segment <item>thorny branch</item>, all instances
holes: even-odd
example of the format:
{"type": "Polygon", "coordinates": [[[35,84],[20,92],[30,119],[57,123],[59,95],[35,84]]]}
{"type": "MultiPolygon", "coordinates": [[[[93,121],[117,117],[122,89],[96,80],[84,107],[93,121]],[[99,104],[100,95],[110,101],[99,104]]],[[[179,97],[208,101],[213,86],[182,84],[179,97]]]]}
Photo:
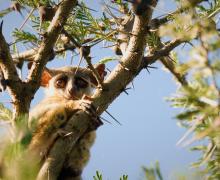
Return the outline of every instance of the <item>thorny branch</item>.
{"type": "Polygon", "coordinates": [[[149,25],[151,27],[154,29],[157,29],[159,26],[169,22],[171,19],[172,21],[172,17],[179,14],[183,12],[185,12],[185,10],[189,9],[193,7],[194,7],[202,2],[207,1],[205,0],[193,0],[190,2],[190,0],[189,1],[189,2],[184,4],[183,5],[182,7],[173,12],[169,13],[163,17],[159,18],[156,18],[152,19],[149,25]]]}
{"type": "MultiPolygon", "coordinates": [[[[15,109],[24,113],[25,110],[21,108],[18,108],[18,104],[21,103],[22,105],[21,98],[21,93],[23,90],[23,86],[22,82],[19,78],[18,74],[13,62],[10,52],[9,47],[2,33],[3,24],[3,20],[0,27],[0,70],[2,71],[1,73],[3,77],[2,78],[8,83],[4,85],[8,86],[7,87],[7,89],[10,94],[12,98],[13,103],[15,109]]],[[[25,107],[28,108],[30,107],[25,107]]]]}
{"type": "Polygon", "coordinates": [[[47,31],[41,44],[37,54],[34,59],[34,62],[30,71],[30,73],[28,77],[29,81],[28,82],[33,86],[35,91],[36,91],[39,86],[40,78],[42,72],[44,67],[49,59],[50,52],[52,51],[55,43],[58,37],[60,32],[61,32],[69,14],[77,4],[77,0],[64,0],[59,6],[52,21],[49,26],[47,31]]]}
{"type": "MultiPolygon", "coordinates": [[[[105,90],[97,89],[93,97],[93,103],[94,107],[97,107],[99,116],[103,112],[114,99],[119,96],[122,91],[120,90],[125,88],[129,82],[131,82],[135,76],[141,63],[142,57],[146,42],[142,39],[146,36],[146,31],[141,27],[145,27],[150,21],[152,14],[153,10],[148,7],[143,15],[139,16],[135,16],[132,32],[133,35],[130,38],[128,46],[125,53],[120,61],[125,65],[118,64],[108,77],[104,83],[105,90]],[[130,70],[125,70],[124,66],[128,68],[130,70]]],[[[72,148],[74,146],[74,142],[83,135],[87,129],[89,125],[89,118],[80,110],[67,124],[64,129],[68,132],[72,132],[72,129],[76,129],[77,133],[72,134],[68,139],[59,138],[55,143],[48,156],[40,171],[39,175],[39,179],[48,177],[48,172],[53,174],[52,178],[56,178],[61,170],[62,166],[59,164],[63,164],[64,161],[67,154],[72,148]],[[74,124],[73,122],[79,122],[74,124]],[[73,142],[72,144],[68,142],[73,142]],[[62,154],[62,156],[59,155],[62,154]]],[[[158,2],[150,0],[151,6],[155,7],[158,2]]]]}
{"type": "MultiPolygon", "coordinates": [[[[12,56],[14,63],[21,63],[25,61],[32,62],[33,62],[38,51],[38,49],[32,49],[28,50],[18,54],[13,54],[12,56]]],[[[67,45],[64,47],[62,47],[54,50],[54,52],[53,51],[50,53],[53,53],[51,56],[52,57],[52,55],[55,55],[61,54],[66,51],[69,50],[74,50],[75,48],[75,46],[73,45],[67,45]]]]}
{"type": "MultiPolygon", "coordinates": [[[[30,61],[34,61],[35,57],[37,54],[39,49],[38,48],[27,50],[23,52],[21,52],[18,54],[12,54],[13,61],[16,63],[21,63],[25,61],[29,62],[30,61]]],[[[65,44],[64,47],[61,47],[54,50],[53,53],[55,56],[63,53],[64,52],[69,50],[72,51],[76,49],[76,46],[73,44],[65,44]]],[[[82,44],[83,45],[87,43],[91,42],[95,39],[93,38],[87,38],[89,39],[85,39],[82,44]]]]}
{"type": "Polygon", "coordinates": [[[163,46],[158,50],[154,51],[154,53],[150,55],[144,57],[140,69],[142,68],[146,68],[150,65],[154,63],[159,59],[166,68],[174,75],[181,85],[187,85],[187,82],[184,76],[185,75],[182,75],[177,72],[176,73],[175,67],[173,63],[169,58],[169,55],[172,50],[177,47],[181,44],[187,41],[179,39],[176,39],[167,44],[168,45],[163,46]]]}
{"type": "Polygon", "coordinates": [[[175,48],[179,46],[181,44],[185,42],[186,41],[179,39],[177,39],[172,41],[166,45],[162,46],[160,49],[155,51],[151,54],[147,56],[146,56],[143,58],[145,66],[152,64],[158,59],[164,56],[168,56],[171,51],[175,48]]]}
{"type": "Polygon", "coordinates": [[[181,73],[177,72],[174,64],[171,59],[167,56],[163,57],[161,57],[160,60],[162,63],[169,71],[176,79],[182,86],[187,86],[188,84],[188,83],[184,74],[179,74],[181,73]]]}

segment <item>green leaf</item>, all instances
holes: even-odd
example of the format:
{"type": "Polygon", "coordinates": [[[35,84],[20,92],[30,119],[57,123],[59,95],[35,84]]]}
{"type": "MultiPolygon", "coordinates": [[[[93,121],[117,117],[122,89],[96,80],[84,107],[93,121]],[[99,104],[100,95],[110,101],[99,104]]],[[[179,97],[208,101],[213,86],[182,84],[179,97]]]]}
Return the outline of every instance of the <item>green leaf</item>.
{"type": "Polygon", "coordinates": [[[7,9],[0,11],[0,18],[2,18],[6,15],[11,12],[11,8],[7,8],[7,9]]]}
{"type": "Polygon", "coordinates": [[[0,104],[0,121],[11,121],[12,119],[12,114],[11,110],[10,110],[7,108],[1,103],[0,104]]]}
{"type": "Polygon", "coordinates": [[[128,180],[128,175],[122,175],[124,176],[120,177],[120,180],[128,180]]]}
{"type": "Polygon", "coordinates": [[[145,174],[146,179],[149,180],[155,180],[160,179],[158,180],[163,180],[162,174],[161,174],[159,162],[158,161],[155,163],[156,164],[150,167],[143,167],[143,170],[145,174]]]}
{"type": "Polygon", "coordinates": [[[190,111],[186,111],[177,115],[176,118],[180,120],[190,119],[194,118],[192,117],[196,115],[201,111],[197,110],[188,110],[190,111]]]}
{"type": "Polygon", "coordinates": [[[158,180],[163,180],[162,174],[161,174],[159,162],[157,161],[155,164],[155,171],[157,175],[157,177],[160,179],[158,180]]]}
{"type": "Polygon", "coordinates": [[[98,172],[100,171],[96,171],[96,176],[93,176],[93,179],[96,180],[102,180],[102,174],[98,172]]]}
{"type": "Polygon", "coordinates": [[[109,62],[118,60],[118,58],[114,57],[108,57],[104,58],[100,60],[99,59],[99,64],[105,64],[109,62]]]}
{"type": "Polygon", "coordinates": [[[20,31],[17,29],[15,29],[13,33],[13,36],[16,37],[16,42],[30,43],[32,42],[36,43],[38,42],[38,38],[33,34],[29,32],[21,31],[20,31]]]}

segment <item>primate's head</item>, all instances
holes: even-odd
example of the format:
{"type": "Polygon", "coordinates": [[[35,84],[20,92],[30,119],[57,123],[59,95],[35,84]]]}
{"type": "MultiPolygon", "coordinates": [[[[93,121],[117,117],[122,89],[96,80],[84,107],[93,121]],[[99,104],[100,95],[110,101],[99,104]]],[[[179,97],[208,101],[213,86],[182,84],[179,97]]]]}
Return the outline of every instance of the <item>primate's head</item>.
{"type": "MultiPolygon", "coordinates": [[[[42,74],[41,82],[41,86],[45,87],[46,89],[46,93],[47,97],[52,96],[61,97],[66,99],[70,99],[74,100],[81,99],[83,95],[91,96],[94,90],[98,84],[95,77],[92,72],[92,71],[86,68],[68,67],[61,67],[63,68],[51,69],[45,69],[42,74]]],[[[103,81],[104,78],[105,72],[105,66],[104,64],[100,64],[98,65],[97,65],[96,69],[103,81]]]]}

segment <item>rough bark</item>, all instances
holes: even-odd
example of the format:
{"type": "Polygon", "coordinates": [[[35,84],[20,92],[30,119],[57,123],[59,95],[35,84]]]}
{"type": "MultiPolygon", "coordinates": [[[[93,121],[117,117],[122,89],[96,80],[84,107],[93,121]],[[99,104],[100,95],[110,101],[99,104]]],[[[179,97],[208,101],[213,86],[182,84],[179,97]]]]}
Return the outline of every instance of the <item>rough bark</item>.
{"type": "Polygon", "coordinates": [[[14,113],[14,117],[17,117],[18,113],[19,114],[27,113],[29,109],[30,102],[31,100],[24,105],[23,102],[24,104],[23,100],[25,96],[23,96],[25,91],[24,86],[18,75],[17,71],[12,59],[10,52],[9,47],[2,33],[3,23],[2,21],[0,28],[0,70],[2,71],[4,78],[6,81],[7,89],[12,98],[14,113]]]}

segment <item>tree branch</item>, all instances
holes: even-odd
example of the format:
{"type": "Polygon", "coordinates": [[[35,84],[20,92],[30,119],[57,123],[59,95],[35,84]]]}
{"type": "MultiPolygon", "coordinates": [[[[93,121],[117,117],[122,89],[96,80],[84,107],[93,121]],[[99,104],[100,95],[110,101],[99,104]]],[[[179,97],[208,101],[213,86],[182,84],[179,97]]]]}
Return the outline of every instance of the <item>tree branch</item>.
{"type": "MultiPolygon", "coordinates": [[[[121,60],[123,67],[120,63],[116,67],[108,77],[104,84],[105,89],[103,90],[97,89],[93,97],[93,104],[98,110],[99,116],[117,96],[118,97],[124,88],[132,81],[136,74],[138,70],[141,63],[146,42],[143,37],[147,36],[144,28],[151,20],[153,9],[148,7],[145,13],[141,16],[135,16],[135,18],[132,33],[127,50],[121,60]]],[[[38,179],[47,179],[48,173],[53,175],[52,179],[56,179],[61,171],[62,166],[69,151],[73,148],[75,142],[85,133],[89,126],[91,119],[84,113],[86,112],[79,111],[67,124],[65,128],[66,132],[71,132],[74,134],[66,138],[60,138],[56,141],[40,171],[38,179]]],[[[151,0],[151,6],[156,6],[156,1],[151,0]]]]}
{"type": "Polygon", "coordinates": [[[183,43],[187,41],[181,39],[177,39],[172,41],[171,42],[164,46],[163,46],[158,50],[154,51],[152,55],[151,53],[150,55],[144,57],[142,62],[142,66],[146,67],[150,65],[151,64],[152,64],[157,60],[164,56],[168,56],[171,51],[178,46],[183,43]]]}
{"type": "MultiPolygon", "coordinates": [[[[14,54],[12,54],[13,61],[16,63],[21,63],[25,61],[34,61],[39,50],[40,49],[36,48],[34,49],[27,50],[25,51],[20,53],[14,54]]],[[[64,47],[58,48],[54,50],[54,55],[57,55],[62,53],[68,50],[74,51],[73,50],[77,47],[73,44],[65,44],[64,47]]],[[[85,39],[82,44],[83,45],[90,42],[94,40],[94,38],[87,38],[89,39],[85,39]]]]}
{"type": "Polygon", "coordinates": [[[168,57],[168,56],[172,50],[181,44],[187,41],[179,39],[178,39],[171,41],[170,43],[164,46],[160,49],[155,51],[154,52],[152,55],[146,56],[143,58],[142,63],[140,67],[140,70],[144,68],[146,68],[150,65],[154,63],[159,59],[160,59],[163,65],[175,76],[179,83],[185,86],[187,85],[187,82],[184,76],[177,72],[176,73],[175,67],[171,61],[168,57]]]}
{"type": "Polygon", "coordinates": [[[4,74],[4,77],[8,79],[8,80],[12,80],[19,81],[19,77],[17,73],[16,69],[13,63],[12,56],[11,58],[9,47],[2,33],[3,20],[1,23],[0,30],[0,66],[4,74]]]}
{"type": "Polygon", "coordinates": [[[171,17],[179,14],[186,11],[187,9],[192,8],[201,3],[207,0],[191,0],[191,3],[190,0],[188,1],[190,2],[183,4],[184,5],[175,11],[170,13],[169,13],[163,17],[161,18],[156,18],[152,19],[149,25],[154,29],[156,29],[160,26],[168,22],[172,19],[171,17]]]}
{"type": "Polygon", "coordinates": [[[161,57],[160,60],[162,63],[170,72],[177,80],[182,86],[187,86],[188,84],[188,83],[185,76],[184,75],[179,73],[180,72],[177,72],[175,67],[171,59],[168,58],[168,56],[164,56],[166,57],[161,57]]]}
{"type": "Polygon", "coordinates": [[[39,86],[40,80],[40,79],[43,69],[50,57],[50,54],[53,49],[55,43],[66,21],[68,16],[73,9],[77,4],[77,0],[63,0],[63,1],[59,6],[51,23],[50,24],[42,42],[38,51],[34,59],[34,62],[31,68],[30,73],[28,77],[28,83],[31,84],[34,91],[34,93],[39,86]]]}
{"type": "MultiPolygon", "coordinates": [[[[36,57],[37,54],[39,49],[31,49],[17,54],[13,54],[12,57],[14,62],[16,63],[20,63],[26,61],[33,62],[36,57]]],[[[66,45],[65,47],[59,48],[54,50],[54,55],[57,55],[62,53],[68,50],[74,50],[76,47],[73,45],[66,45]]]]}
{"type": "Polygon", "coordinates": [[[25,83],[22,82],[19,77],[15,66],[13,62],[13,60],[11,56],[9,47],[2,33],[2,29],[3,23],[2,21],[0,28],[0,70],[2,71],[5,81],[6,81],[7,89],[11,96],[13,103],[14,109],[13,107],[14,113],[14,120],[16,116],[17,118],[17,112],[26,113],[29,108],[29,104],[24,105],[24,102],[22,102],[22,97],[26,91],[26,87],[25,83]]]}

